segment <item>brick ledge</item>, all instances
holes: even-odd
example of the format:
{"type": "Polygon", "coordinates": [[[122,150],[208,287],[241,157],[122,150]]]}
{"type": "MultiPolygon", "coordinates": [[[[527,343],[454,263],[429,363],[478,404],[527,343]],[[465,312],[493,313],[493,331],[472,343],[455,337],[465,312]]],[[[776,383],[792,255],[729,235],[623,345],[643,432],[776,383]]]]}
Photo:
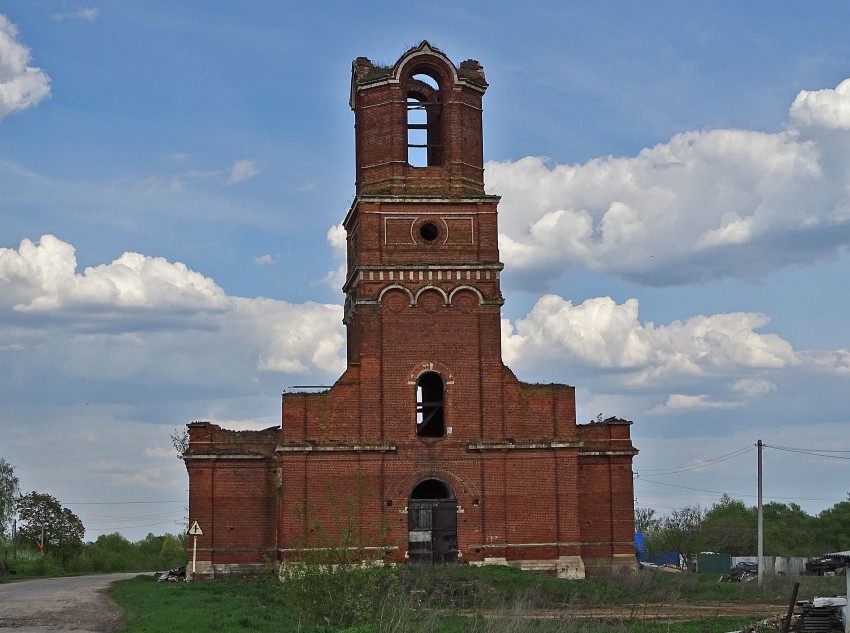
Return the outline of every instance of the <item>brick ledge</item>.
{"type": "Polygon", "coordinates": [[[379,443],[377,444],[309,444],[287,445],[279,445],[276,449],[277,453],[337,452],[388,452],[396,450],[396,445],[387,443],[379,443]]]}

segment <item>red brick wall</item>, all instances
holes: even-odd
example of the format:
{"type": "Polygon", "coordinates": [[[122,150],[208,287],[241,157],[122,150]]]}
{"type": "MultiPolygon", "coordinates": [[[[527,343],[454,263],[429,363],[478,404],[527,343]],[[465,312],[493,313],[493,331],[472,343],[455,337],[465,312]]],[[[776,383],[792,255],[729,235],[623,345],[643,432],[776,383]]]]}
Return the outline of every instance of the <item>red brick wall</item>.
{"type": "Polygon", "coordinates": [[[450,487],[458,505],[458,544],[462,560],[557,561],[559,557],[582,556],[590,573],[609,571],[633,554],[632,454],[628,423],[614,419],[600,424],[576,425],[574,388],[563,384],[531,385],[521,383],[501,362],[501,296],[496,197],[483,195],[481,100],[486,85],[482,75],[473,82],[457,74],[448,59],[422,45],[405,54],[391,71],[378,72],[360,57],[357,61],[352,106],[355,112],[357,156],[357,196],[346,219],[349,275],[345,287],[349,367],[331,389],[320,393],[285,393],[282,402],[282,429],[240,434],[202,423],[190,425],[191,441],[186,463],[190,476],[190,517],[204,527],[203,552],[215,563],[260,562],[265,552],[289,559],[307,548],[339,543],[350,522],[357,526],[356,544],[387,551],[391,560],[403,561],[407,546],[407,505],[413,488],[425,479],[437,478],[450,487]],[[425,70],[439,80],[443,104],[443,162],[437,166],[417,169],[406,165],[406,78],[425,70]],[[424,371],[437,371],[444,380],[445,437],[425,438],[416,435],[416,381],[424,371]],[[426,221],[438,227],[436,239],[425,239],[419,229],[426,221]]]}

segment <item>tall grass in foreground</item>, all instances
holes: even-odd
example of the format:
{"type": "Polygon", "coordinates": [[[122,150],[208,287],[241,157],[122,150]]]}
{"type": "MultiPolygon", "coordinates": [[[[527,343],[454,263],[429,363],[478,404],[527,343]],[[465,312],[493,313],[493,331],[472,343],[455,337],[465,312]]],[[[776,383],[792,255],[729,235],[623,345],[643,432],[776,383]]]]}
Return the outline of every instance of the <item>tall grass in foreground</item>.
{"type": "Polygon", "coordinates": [[[739,630],[761,618],[710,618],[688,622],[654,623],[642,621],[638,616],[667,614],[691,603],[749,602],[778,604],[780,614],[787,603],[794,580],[803,581],[800,598],[841,593],[844,578],[770,578],[765,593],[760,593],[754,583],[736,584],[718,583],[716,578],[703,576],[643,573],[570,582],[528,573],[505,567],[476,568],[464,566],[438,568],[338,566],[322,570],[315,566],[294,572],[281,584],[271,572],[262,578],[221,580],[192,583],[156,583],[149,577],[141,577],[115,587],[111,594],[127,609],[128,633],[142,633],[178,630],[184,633],[219,631],[326,633],[510,633],[524,631],[544,633],[678,633],[739,630]],[[581,607],[618,605],[627,616],[621,619],[579,618],[572,615],[581,607]]]}

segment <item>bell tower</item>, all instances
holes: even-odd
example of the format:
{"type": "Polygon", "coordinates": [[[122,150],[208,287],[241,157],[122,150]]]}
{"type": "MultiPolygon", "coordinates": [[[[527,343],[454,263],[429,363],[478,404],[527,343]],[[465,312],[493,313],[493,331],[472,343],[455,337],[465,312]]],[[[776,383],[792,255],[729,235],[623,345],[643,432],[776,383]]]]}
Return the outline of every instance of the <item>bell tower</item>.
{"type": "MultiPolygon", "coordinates": [[[[378,67],[362,56],[353,61],[350,104],[355,115],[356,169],[356,197],[344,222],[348,237],[345,322],[347,327],[349,366],[360,366],[361,375],[375,370],[383,382],[396,374],[401,389],[428,373],[417,397],[419,433],[440,435],[456,427],[448,417],[453,376],[464,375],[464,388],[480,406],[483,392],[497,397],[501,379],[500,318],[501,297],[497,221],[498,197],[484,194],[482,131],[482,98],[487,87],[482,66],[472,59],[455,66],[442,52],[423,42],[403,55],[392,67],[378,67]],[[431,402],[440,402],[445,427],[422,425],[431,402]]],[[[474,425],[476,437],[489,425],[481,416],[464,416],[464,426],[474,425]]]]}
{"type": "Polygon", "coordinates": [[[357,195],[421,195],[435,197],[481,196],[484,192],[482,133],[482,98],[487,86],[482,66],[475,60],[463,61],[458,68],[441,52],[424,42],[410,50],[392,67],[377,67],[365,57],[358,57],[352,64],[352,75],[350,105],[355,115],[356,166],[357,172],[356,189],[357,195]]]}

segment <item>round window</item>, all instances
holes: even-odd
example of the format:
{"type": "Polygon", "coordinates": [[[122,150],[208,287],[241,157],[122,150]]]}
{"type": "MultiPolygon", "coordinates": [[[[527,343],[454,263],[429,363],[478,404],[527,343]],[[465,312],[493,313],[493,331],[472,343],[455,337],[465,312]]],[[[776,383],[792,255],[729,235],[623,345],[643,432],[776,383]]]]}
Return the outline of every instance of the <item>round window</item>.
{"type": "Polygon", "coordinates": [[[430,242],[435,240],[439,236],[439,231],[436,225],[430,222],[427,222],[420,226],[420,235],[423,240],[430,242]]]}

